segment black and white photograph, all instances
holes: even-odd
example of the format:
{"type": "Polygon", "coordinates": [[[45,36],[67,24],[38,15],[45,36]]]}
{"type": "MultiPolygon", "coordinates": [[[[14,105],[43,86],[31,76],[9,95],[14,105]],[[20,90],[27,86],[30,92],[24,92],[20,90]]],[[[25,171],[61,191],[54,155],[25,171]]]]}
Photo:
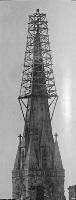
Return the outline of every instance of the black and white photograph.
{"type": "Polygon", "coordinates": [[[26,0],[22,1],[18,0],[1,0],[0,3],[0,199],[21,200],[76,200],[76,0],[26,0]]]}

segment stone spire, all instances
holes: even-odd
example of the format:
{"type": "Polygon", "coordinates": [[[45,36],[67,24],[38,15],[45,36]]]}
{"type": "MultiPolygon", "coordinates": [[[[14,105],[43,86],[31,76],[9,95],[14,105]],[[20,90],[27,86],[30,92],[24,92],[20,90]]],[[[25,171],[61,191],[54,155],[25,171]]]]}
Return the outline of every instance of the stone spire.
{"type": "Polygon", "coordinates": [[[54,160],[54,164],[56,168],[56,169],[60,170],[59,169],[63,171],[64,171],[63,168],[62,160],[61,157],[59,148],[57,139],[58,135],[59,134],[55,133],[55,153],[54,160]]]}

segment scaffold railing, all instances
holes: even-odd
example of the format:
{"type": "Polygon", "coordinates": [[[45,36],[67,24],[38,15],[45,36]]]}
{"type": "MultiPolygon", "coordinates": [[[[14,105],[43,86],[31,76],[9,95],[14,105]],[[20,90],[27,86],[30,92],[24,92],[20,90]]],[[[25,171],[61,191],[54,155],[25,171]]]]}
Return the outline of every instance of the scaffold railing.
{"type": "Polygon", "coordinates": [[[48,23],[46,18],[46,14],[40,13],[39,10],[38,8],[35,13],[33,15],[29,15],[28,29],[28,33],[26,47],[24,62],[24,66],[21,85],[20,92],[20,94],[18,98],[22,112],[24,119],[25,119],[24,113],[22,107],[23,104],[26,107],[25,99],[30,97],[32,96],[34,97],[39,96],[46,97],[50,100],[49,102],[49,106],[54,105],[53,108],[52,114],[51,115],[51,119],[52,119],[55,108],[58,98],[55,82],[53,71],[52,57],[50,51],[51,53],[50,47],[48,29],[48,23]]]}

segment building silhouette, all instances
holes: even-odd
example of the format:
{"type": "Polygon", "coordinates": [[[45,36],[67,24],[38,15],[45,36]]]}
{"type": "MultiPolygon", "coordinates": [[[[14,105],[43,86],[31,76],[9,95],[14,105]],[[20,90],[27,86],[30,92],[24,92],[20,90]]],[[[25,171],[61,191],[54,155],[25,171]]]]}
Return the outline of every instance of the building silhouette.
{"type": "Polygon", "coordinates": [[[20,93],[18,98],[20,106],[24,121],[24,130],[23,135],[19,134],[19,143],[15,161],[14,166],[12,173],[12,197],[15,199],[41,200],[48,200],[52,199],[63,200],[64,198],[64,169],[62,163],[57,138],[57,134],[55,134],[55,142],[54,137],[52,131],[52,120],[58,97],[56,89],[53,71],[52,62],[51,50],[50,50],[48,30],[48,23],[46,18],[46,14],[40,13],[38,8],[35,13],[29,16],[28,31],[25,56],[24,61],[24,67],[21,86],[20,93]]]}

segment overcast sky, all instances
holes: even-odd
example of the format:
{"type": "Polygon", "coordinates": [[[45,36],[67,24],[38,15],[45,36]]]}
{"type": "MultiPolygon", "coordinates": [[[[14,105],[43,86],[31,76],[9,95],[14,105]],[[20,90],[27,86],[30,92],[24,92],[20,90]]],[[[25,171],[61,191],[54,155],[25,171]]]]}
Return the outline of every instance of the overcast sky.
{"type": "Polygon", "coordinates": [[[58,91],[59,98],[54,115],[52,123],[53,131],[53,136],[57,131],[58,135],[58,141],[62,158],[63,164],[65,171],[65,190],[67,194],[68,185],[76,184],[76,1],[66,0],[36,0],[32,1],[12,1],[0,2],[0,198],[12,198],[12,171],[16,154],[18,143],[18,135],[23,133],[24,123],[21,113],[17,98],[19,94],[23,68],[24,55],[26,43],[27,30],[28,26],[28,15],[34,13],[37,8],[39,8],[41,12],[46,13],[48,22],[49,33],[50,41],[50,47],[52,50],[53,59],[54,67],[54,73],[57,91],[58,91]]]}

